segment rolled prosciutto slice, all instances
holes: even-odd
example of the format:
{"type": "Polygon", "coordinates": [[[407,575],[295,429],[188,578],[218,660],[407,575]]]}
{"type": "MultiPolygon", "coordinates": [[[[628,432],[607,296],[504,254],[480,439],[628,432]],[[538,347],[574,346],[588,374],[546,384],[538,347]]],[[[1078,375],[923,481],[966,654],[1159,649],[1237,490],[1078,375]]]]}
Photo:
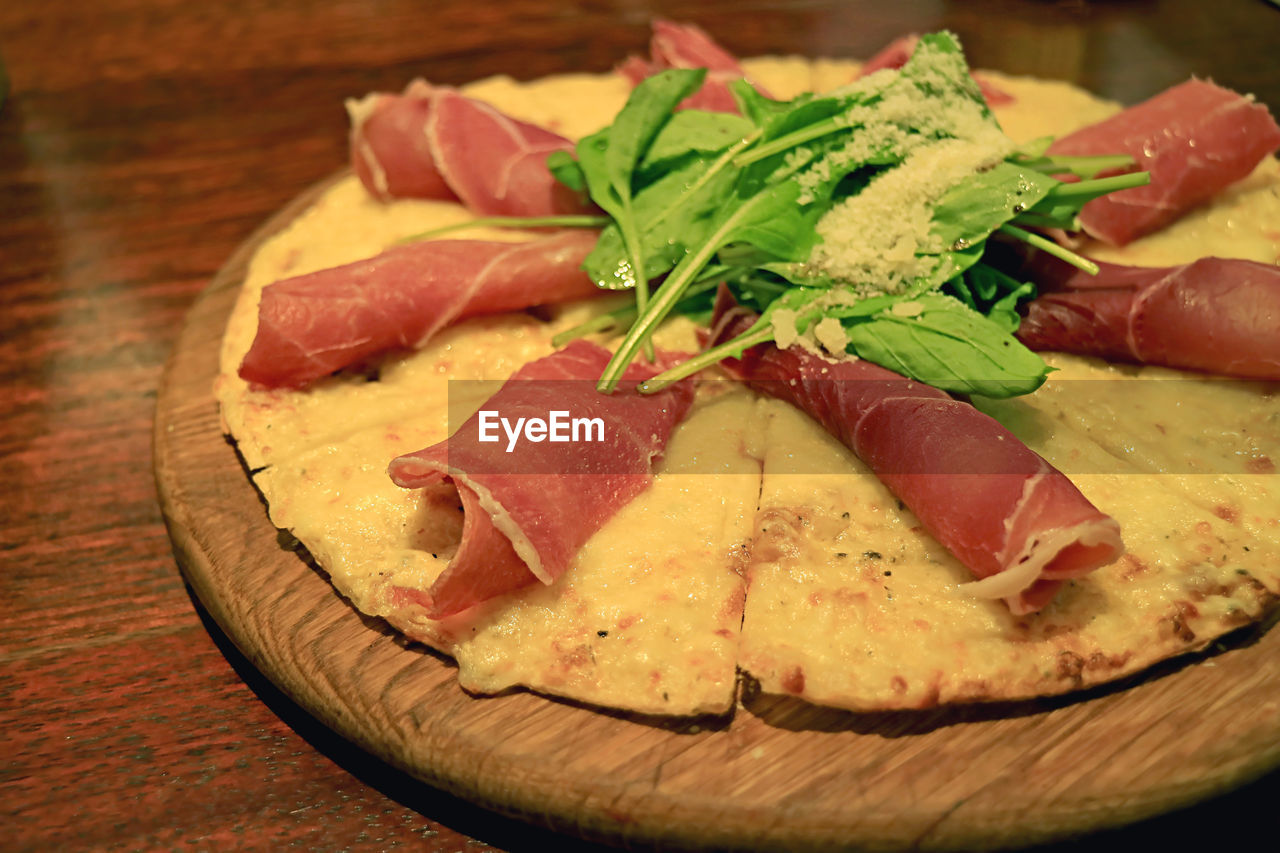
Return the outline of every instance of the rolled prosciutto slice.
{"type": "MultiPolygon", "coordinates": [[[[630,79],[633,85],[663,70],[678,68],[683,69],[706,68],[709,74],[700,89],[680,104],[679,109],[692,108],[715,112],[739,112],[737,104],[729,88],[729,82],[748,77],[736,58],[713,40],[705,31],[695,25],[678,23],[662,19],[653,21],[649,60],[636,56],[630,56],[618,67],[618,71],[630,79]]],[[[769,93],[753,81],[756,90],[769,98],[769,93]]]]}
{"type": "Polygon", "coordinates": [[[1096,277],[1042,253],[1031,266],[1032,276],[1042,288],[1042,294],[1027,304],[1016,336],[1031,349],[1064,351],[1115,360],[1180,368],[1257,379],[1280,380],[1280,266],[1241,259],[1205,258],[1180,266],[1157,268],[1130,267],[1100,262],[1096,277]]]}
{"type": "Polygon", "coordinates": [[[580,547],[614,514],[649,486],[653,462],[692,403],[693,387],[688,381],[646,397],[635,392],[636,384],[657,372],[637,365],[629,367],[618,390],[608,396],[595,391],[595,383],[611,355],[598,345],[578,340],[557,353],[524,366],[445,442],[392,460],[388,473],[399,486],[414,489],[451,481],[458,490],[465,515],[460,544],[448,566],[427,592],[399,587],[393,596],[425,606],[431,618],[442,618],[538,580],[548,585],[566,571],[580,547]],[[482,419],[488,411],[514,424],[521,418],[548,419],[554,410],[572,418],[601,419],[599,441],[520,441],[510,450],[506,433],[496,443],[482,441],[482,419]]]}
{"type": "Polygon", "coordinates": [[[455,240],[426,241],[399,246],[368,259],[279,281],[263,289],[257,334],[238,371],[241,378],[263,387],[300,387],[340,369],[393,349],[420,347],[441,328],[472,316],[516,310],[589,296],[600,291],[579,267],[598,237],[594,231],[568,231],[526,242],[455,240]]]}
{"type": "MultiPolygon", "coordinates": [[[[980,597],[1003,598],[1014,615],[1039,610],[1051,600],[1064,580],[1082,576],[1117,559],[1124,552],[1118,523],[1094,507],[1068,479],[989,416],[935,388],[911,380],[865,360],[831,361],[796,346],[783,350],[769,343],[748,350],[739,361],[724,361],[724,367],[758,391],[789,402],[804,411],[855,453],[919,519],[925,528],[980,580],[963,587],[980,597]]],[[[727,341],[749,328],[756,316],[721,298],[712,343],[727,341]]]]}
{"type": "MultiPolygon", "coordinates": [[[[898,69],[904,66],[914,51],[920,35],[913,33],[901,37],[891,42],[878,53],[861,66],[857,77],[862,77],[883,69],[898,69]]],[[[1008,104],[1015,100],[1012,95],[1000,89],[981,75],[971,72],[971,76],[977,84],[985,100],[992,106],[1008,104]]]]}
{"type": "Polygon", "coordinates": [[[1265,106],[1247,97],[1209,82],[1193,78],[1110,118],[1057,140],[1049,148],[1050,153],[1064,155],[1128,154],[1135,159],[1134,170],[1150,171],[1150,184],[1109,194],[1085,204],[1080,217],[1081,226],[1089,236],[1120,246],[1160,228],[1250,173],[1264,157],[1280,148],[1280,129],[1265,106]]]}
{"type": "Polygon", "coordinates": [[[346,103],[351,122],[350,145],[353,170],[370,193],[382,201],[398,198],[458,199],[471,211],[480,215],[535,216],[582,212],[590,208],[583,196],[556,181],[545,165],[549,153],[574,150],[571,140],[532,124],[511,118],[485,103],[464,96],[452,89],[414,80],[401,95],[374,93],[346,103]]]}

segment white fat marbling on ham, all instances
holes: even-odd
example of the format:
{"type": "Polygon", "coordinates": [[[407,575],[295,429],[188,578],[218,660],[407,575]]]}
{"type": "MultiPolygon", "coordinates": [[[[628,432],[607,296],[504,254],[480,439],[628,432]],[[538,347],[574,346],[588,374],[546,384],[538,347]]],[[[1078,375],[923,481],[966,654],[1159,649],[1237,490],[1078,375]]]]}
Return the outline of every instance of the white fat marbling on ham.
{"type": "Polygon", "coordinates": [[[456,199],[477,215],[536,216],[582,212],[590,208],[583,196],[557,182],[545,165],[547,157],[555,151],[573,151],[573,141],[536,125],[511,118],[488,104],[462,95],[454,89],[414,80],[402,94],[375,93],[346,103],[351,120],[350,146],[353,170],[371,194],[383,201],[398,198],[456,199]]]}
{"type": "Polygon", "coordinates": [[[420,347],[441,328],[469,317],[511,311],[590,296],[599,292],[580,265],[596,241],[596,232],[568,231],[526,242],[467,240],[426,241],[398,246],[372,258],[276,282],[263,290],[256,336],[238,371],[243,379],[262,387],[301,387],[321,377],[388,351],[420,347]]]}

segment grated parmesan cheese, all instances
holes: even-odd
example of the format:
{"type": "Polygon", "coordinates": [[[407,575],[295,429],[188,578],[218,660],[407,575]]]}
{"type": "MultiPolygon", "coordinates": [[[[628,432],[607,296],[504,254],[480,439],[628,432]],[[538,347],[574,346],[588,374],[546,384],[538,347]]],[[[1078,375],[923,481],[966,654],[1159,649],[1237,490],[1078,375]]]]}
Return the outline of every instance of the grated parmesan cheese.
{"type": "Polygon", "coordinates": [[[815,246],[807,265],[837,279],[846,281],[866,294],[899,292],[911,280],[930,273],[934,260],[929,256],[945,249],[931,232],[933,204],[950,188],[976,172],[1002,161],[1013,146],[999,130],[994,128],[976,140],[948,139],[917,147],[897,166],[878,175],[863,191],[835,205],[818,223],[816,229],[823,241],[815,246]]]}
{"type": "Polygon", "coordinates": [[[844,354],[850,341],[847,333],[842,323],[837,319],[830,317],[824,317],[814,326],[814,336],[817,342],[828,352],[834,354],[844,354]]]}
{"type": "Polygon", "coordinates": [[[797,329],[797,312],[793,310],[784,308],[774,309],[771,319],[774,340],[779,349],[786,349],[795,343],[799,337],[799,333],[797,329]]]}
{"type": "Polygon", "coordinates": [[[850,109],[847,120],[858,129],[850,142],[803,178],[811,188],[830,178],[834,169],[867,160],[872,154],[890,152],[902,161],[878,174],[862,191],[836,204],[815,227],[822,240],[813,250],[804,268],[811,275],[824,275],[847,283],[861,296],[897,292],[914,279],[929,274],[936,262],[931,256],[945,250],[931,232],[932,206],[952,185],[1007,158],[1015,146],[978,103],[966,98],[946,98],[930,93],[950,91],[954,74],[965,73],[960,59],[944,54],[922,55],[914,73],[920,87],[887,69],[856,82],[864,88],[872,80],[883,96],[874,104],[850,109]]]}

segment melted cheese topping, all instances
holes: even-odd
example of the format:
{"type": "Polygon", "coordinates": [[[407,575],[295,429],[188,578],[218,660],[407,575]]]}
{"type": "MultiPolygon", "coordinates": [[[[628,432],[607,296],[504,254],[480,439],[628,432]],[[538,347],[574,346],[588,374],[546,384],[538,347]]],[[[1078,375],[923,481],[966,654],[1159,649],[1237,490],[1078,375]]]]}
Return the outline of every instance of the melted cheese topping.
{"type": "MultiPolygon", "coordinates": [[[[778,401],[758,400],[744,390],[708,389],[672,439],[652,487],[598,531],[555,585],[535,585],[443,622],[391,602],[394,585],[426,588],[445,567],[459,536],[462,518],[448,490],[400,490],[385,474],[390,458],[438,442],[521,364],[551,352],[550,336],[616,304],[609,297],[554,310],[550,323],[522,314],[472,320],[447,330],[418,352],[387,358],[376,383],[339,375],[303,391],[252,392],[234,373],[255,332],[258,293],[270,281],[373,255],[404,235],[469,218],[457,204],[410,201],[380,205],[348,177],[257,253],[227,333],[217,391],[224,419],[270,506],[271,520],[296,535],[358,609],[386,617],[411,636],[457,658],[460,683],[474,692],[495,692],[517,684],[582,701],[652,713],[725,712],[733,705],[737,667],[748,672],[764,690],[850,708],[890,708],[1058,692],[1130,672],[1168,655],[1196,647],[1261,613],[1268,593],[1280,594],[1280,500],[1273,473],[1280,447],[1280,415],[1274,386],[1197,378],[1165,383],[1129,381],[1183,375],[1060,357],[1051,382],[1030,398],[980,404],[1071,477],[1090,499],[1120,522],[1129,553],[1122,561],[1068,586],[1042,615],[1017,619],[1001,603],[960,593],[969,575],[853,456],[801,413],[778,401]]],[[[1086,249],[1121,263],[1174,263],[1206,252],[1276,261],[1280,237],[1266,225],[1280,220],[1280,168],[1270,161],[1210,206],[1122,250],[1086,249]]],[[[527,84],[494,77],[467,88],[503,110],[575,137],[595,130],[618,112],[629,88],[617,75],[572,75],[527,84]]],[[[1095,122],[1117,108],[1064,84],[988,75],[1017,100],[995,111],[1004,130],[1017,142],[1095,122]]],[[[769,58],[744,62],[748,73],[780,97],[845,85],[858,66],[842,61],[769,58]]],[[[697,346],[693,325],[682,319],[663,328],[659,344],[690,351],[697,346]]],[[[521,233],[471,231],[459,236],[522,239],[521,233]]]]}

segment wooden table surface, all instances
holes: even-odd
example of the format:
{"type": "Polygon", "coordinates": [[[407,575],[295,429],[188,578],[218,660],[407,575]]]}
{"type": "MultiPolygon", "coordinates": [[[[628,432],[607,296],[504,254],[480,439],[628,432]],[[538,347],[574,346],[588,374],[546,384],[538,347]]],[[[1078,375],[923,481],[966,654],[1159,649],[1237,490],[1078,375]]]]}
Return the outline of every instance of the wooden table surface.
{"type": "MultiPolygon", "coordinates": [[[[710,2],[466,2],[239,0],[207,5],[167,0],[13,0],[0,4],[0,48],[11,91],[0,112],[0,654],[0,804],[4,849],[301,846],[317,849],[574,849],[576,843],[468,806],[365,755],[316,723],[247,664],[190,596],[176,566],[155,499],[150,434],[157,382],[187,307],[234,248],[271,212],[346,161],[343,97],[400,86],[415,74],[452,84],[502,71],[527,78],[569,69],[606,71],[627,52],[643,49],[652,15],[699,22],[739,55],[786,52],[865,57],[903,31],[949,27],[963,37],[973,64],[1075,81],[1106,96],[1133,102],[1196,73],[1245,92],[1280,110],[1280,10],[1263,0],[1135,2],[823,2],[819,0],[714,0],[710,2]]],[[[1107,841],[1170,843],[1240,840],[1251,830],[1273,829],[1280,773],[1223,798],[1108,835],[1107,841]]]]}

